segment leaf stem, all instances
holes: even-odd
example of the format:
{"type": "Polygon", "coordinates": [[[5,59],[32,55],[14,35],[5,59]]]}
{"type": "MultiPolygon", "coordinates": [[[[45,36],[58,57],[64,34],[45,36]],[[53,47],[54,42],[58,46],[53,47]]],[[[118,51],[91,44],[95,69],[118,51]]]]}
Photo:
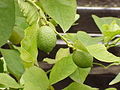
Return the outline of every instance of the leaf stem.
{"type": "Polygon", "coordinates": [[[40,18],[37,19],[40,20],[42,25],[47,25],[47,23],[48,25],[47,20],[44,13],[41,8],[37,5],[35,4],[36,3],[30,0],[26,0],[33,5],[34,6],[35,6],[38,12],[40,18]]]}
{"type": "Polygon", "coordinates": [[[100,66],[106,69],[106,68],[107,67],[102,64],[93,62],[95,63],[92,64],[100,66]]]}
{"type": "Polygon", "coordinates": [[[109,48],[118,46],[120,46],[116,44],[120,41],[120,38],[116,38],[118,39],[115,39],[112,43],[107,46],[107,49],[109,49],[109,48]]]}

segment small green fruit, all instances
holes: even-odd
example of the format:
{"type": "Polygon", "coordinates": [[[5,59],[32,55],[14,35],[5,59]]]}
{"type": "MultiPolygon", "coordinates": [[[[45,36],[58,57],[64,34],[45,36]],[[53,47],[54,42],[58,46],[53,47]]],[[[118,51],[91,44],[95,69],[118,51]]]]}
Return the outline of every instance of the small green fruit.
{"type": "Polygon", "coordinates": [[[44,50],[43,51],[48,53],[49,52],[55,47],[56,43],[57,40],[56,35],[52,28],[48,26],[44,26],[40,27],[40,29],[38,31],[38,39],[37,44],[38,42],[38,47],[40,50],[44,50]]]}
{"type": "Polygon", "coordinates": [[[93,57],[88,53],[84,51],[74,51],[72,56],[73,58],[74,63],[81,68],[87,68],[92,66],[93,61],[93,57]]]}
{"type": "Polygon", "coordinates": [[[15,29],[12,33],[12,34],[9,40],[14,44],[19,44],[24,37],[24,32],[16,30],[15,29]]]}

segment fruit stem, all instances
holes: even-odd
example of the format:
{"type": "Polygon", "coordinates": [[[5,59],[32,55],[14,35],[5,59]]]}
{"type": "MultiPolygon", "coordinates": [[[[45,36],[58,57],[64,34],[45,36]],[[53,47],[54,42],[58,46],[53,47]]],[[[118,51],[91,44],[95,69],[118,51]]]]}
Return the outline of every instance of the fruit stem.
{"type": "Polygon", "coordinates": [[[64,37],[54,29],[54,31],[64,42],[65,40],[65,43],[69,46],[67,47],[73,48],[73,51],[75,49],[72,44],[73,43],[68,42],[66,38],[64,37]]]}

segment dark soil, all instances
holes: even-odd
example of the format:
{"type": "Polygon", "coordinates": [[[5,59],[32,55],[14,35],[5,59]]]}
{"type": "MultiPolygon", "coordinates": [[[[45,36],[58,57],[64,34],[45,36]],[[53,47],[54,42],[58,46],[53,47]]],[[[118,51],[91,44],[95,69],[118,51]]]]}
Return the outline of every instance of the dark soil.
{"type": "Polygon", "coordinates": [[[78,2],[78,6],[86,6],[99,7],[119,7],[120,5],[120,0],[77,0],[78,2]]]}

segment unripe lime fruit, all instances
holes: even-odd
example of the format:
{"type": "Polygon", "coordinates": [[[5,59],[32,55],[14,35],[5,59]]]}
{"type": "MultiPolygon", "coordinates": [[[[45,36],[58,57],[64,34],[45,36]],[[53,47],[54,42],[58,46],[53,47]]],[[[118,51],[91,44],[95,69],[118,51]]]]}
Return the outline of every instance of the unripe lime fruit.
{"type": "Polygon", "coordinates": [[[16,30],[14,30],[11,35],[10,39],[9,40],[14,44],[19,44],[23,38],[24,36],[24,32],[16,30]]]}
{"type": "Polygon", "coordinates": [[[84,51],[74,51],[72,56],[73,58],[74,63],[79,67],[82,68],[87,68],[92,66],[93,61],[93,57],[88,53],[84,51]]]}
{"type": "Polygon", "coordinates": [[[57,40],[56,35],[52,28],[48,26],[44,26],[40,27],[40,29],[38,31],[38,40],[37,41],[38,47],[40,50],[44,50],[43,51],[48,53],[49,52],[55,47],[56,43],[57,40]]]}

